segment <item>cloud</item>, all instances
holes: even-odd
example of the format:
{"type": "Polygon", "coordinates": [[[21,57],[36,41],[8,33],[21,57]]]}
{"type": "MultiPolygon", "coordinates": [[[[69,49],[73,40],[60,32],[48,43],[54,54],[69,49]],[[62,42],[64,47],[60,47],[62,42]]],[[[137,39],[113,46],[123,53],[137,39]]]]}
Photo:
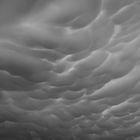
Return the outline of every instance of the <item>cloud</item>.
{"type": "Polygon", "coordinates": [[[5,139],[24,139],[47,140],[45,139],[55,140],[59,139],[64,140],[117,140],[130,140],[139,139],[140,103],[139,87],[140,81],[140,51],[139,47],[140,43],[139,29],[140,25],[139,10],[139,1],[125,0],[104,0],[97,2],[97,0],[88,1],[80,0],[66,1],[60,0],[47,4],[42,1],[42,9],[38,8],[20,20],[10,26],[6,27],[6,25],[2,31],[0,45],[0,138],[5,139]],[[93,17],[85,18],[84,14],[90,13],[96,12],[93,17]],[[79,24],[83,21],[82,25],[79,24]]]}

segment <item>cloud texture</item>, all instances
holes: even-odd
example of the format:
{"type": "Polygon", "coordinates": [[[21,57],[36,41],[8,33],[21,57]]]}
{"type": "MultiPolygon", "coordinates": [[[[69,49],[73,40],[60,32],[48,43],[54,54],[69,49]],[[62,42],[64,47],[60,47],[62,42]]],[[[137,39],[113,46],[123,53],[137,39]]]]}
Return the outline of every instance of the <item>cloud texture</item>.
{"type": "MultiPolygon", "coordinates": [[[[25,8],[30,9],[28,14],[23,10],[20,15],[16,15],[16,20],[11,21],[9,25],[7,20],[13,10],[16,13],[14,9],[21,6],[22,3],[15,1],[7,14],[0,15],[6,24],[1,23],[0,60],[0,139],[7,140],[99,140],[139,140],[140,138],[140,62],[140,0],[78,0],[38,1],[30,6],[24,2],[25,8]]],[[[5,7],[10,5],[6,0],[5,7]]]]}

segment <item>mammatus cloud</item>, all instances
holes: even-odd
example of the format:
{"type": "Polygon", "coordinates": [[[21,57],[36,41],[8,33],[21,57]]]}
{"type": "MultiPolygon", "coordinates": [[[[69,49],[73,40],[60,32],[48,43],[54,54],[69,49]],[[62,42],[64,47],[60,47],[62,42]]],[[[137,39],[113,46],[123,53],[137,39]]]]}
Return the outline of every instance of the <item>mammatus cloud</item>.
{"type": "Polygon", "coordinates": [[[0,35],[1,39],[0,44],[0,139],[7,140],[100,140],[140,140],[140,135],[140,78],[140,1],[138,0],[52,0],[45,0],[27,1],[15,0],[12,2],[0,0],[0,12],[1,10],[0,19],[0,35]]]}

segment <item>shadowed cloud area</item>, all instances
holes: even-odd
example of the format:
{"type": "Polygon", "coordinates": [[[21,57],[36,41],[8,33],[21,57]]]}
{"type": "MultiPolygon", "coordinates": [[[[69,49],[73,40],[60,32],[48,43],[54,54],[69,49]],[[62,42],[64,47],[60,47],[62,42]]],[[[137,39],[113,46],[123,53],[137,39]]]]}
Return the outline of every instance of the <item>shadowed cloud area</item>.
{"type": "Polygon", "coordinates": [[[5,140],[140,140],[140,62],[140,0],[9,0],[0,0],[0,139],[5,140]]]}

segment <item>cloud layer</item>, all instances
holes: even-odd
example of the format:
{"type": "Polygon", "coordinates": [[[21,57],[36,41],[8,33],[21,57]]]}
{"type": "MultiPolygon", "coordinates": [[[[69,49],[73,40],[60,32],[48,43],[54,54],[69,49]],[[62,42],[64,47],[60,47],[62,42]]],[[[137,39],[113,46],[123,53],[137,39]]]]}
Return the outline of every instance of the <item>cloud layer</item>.
{"type": "MultiPolygon", "coordinates": [[[[0,138],[6,140],[62,140],[140,140],[140,97],[139,93],[140,89],[140,29],[140,18],[139,14],[140,10],[140,0],[60,0],[51,2],[42,0],[33,6],[28,15],[19,18],[14,22],[9,25],[6,24],[1,30],[0,52],[0,138]]],[[[16,1],[11,9],[19,6],[16,1]]],[[[8,2],[4,3],[7,7],[8,2]]]]}

